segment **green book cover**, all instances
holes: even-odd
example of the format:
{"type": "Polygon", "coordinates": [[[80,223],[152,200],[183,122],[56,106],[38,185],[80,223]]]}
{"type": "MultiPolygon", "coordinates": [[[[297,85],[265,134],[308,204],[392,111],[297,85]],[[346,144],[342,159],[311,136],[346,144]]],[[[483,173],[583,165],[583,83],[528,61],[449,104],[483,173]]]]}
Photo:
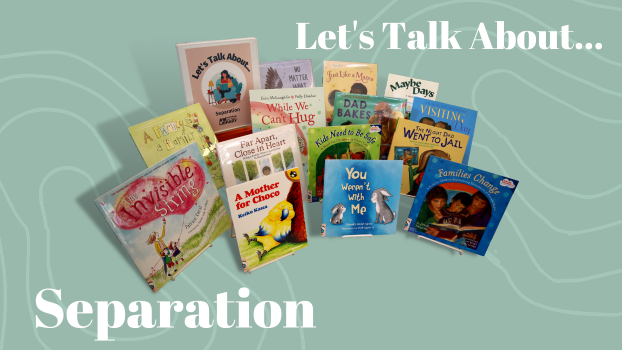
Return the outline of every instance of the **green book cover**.
{"type": "Polygon", "coordinates": [[[216,188],[224,186],[223,173],[216,153],[215,145],[218,141],[199,103],[195,104],[130,127],[129,132],[146,164],[149,167],[165,158],[191,143],[195,142],[200,150],[216,188]]]}
{"type": "Polygon", "coordinates": [[[319,202],[323,197],[325,160],[330,159],[348,159],[371,160],[379,160],[382,129],[382,125],[369,125],[348,125],[341,126],[309,128],[308,134],[309,138],[308,197],[308,202],[319,202]]]}

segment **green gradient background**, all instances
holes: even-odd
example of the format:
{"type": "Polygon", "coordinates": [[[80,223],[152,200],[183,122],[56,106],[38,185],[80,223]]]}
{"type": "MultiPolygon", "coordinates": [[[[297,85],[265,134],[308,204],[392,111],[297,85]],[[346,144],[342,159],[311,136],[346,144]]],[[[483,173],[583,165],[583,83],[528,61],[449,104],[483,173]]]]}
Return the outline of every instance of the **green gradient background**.
{"type": "MultiPolygon", "coordinates": [[[[622,307],[620,296],[620,168],[619,144],[622,65],[617,26],[622,13],[613,0],[598,0],[601,5],[585,2],[475,1],[363,3],[324,1],[306,3],[174,2],[29,2],[2,5],[0,61],[0,318],[0,349],[84,349],[185,348],[288,349],[353,348],[361,349],[454,347],[471,348],[603,348],[617,345],[622,307]],[[480,110],[471,157],[471,166],[517,178],[521,183],[486,257],[458,254],[399,230],[395,236],[366,239],[320,239],[318,226],[311,229],[309,249],[249,275],[241,272],[236,242],[223,236],[177,279],[153,296],[92,200],[145,168],[126,127],[185,106],[174,43],[250,36],[258,38],[260,61],[312,58],[318,82],[323,59],[379,63],[379,92],[383,92],[389,72],[440,82],[438,101],[480,110]],[[173,329],[116,329],[109,332],[115,342],[94,342],[95,321],[87,330],[73,329],[65,322],[56,329],[34,329],[35,313],[48,325],[54,319],[36,310],[35,295],[44,288],[60,288],[65,306],[74,301],[120,300],[126,307],[134,300],[145,300],[157,307],[157,300],[215,300],[217,293],[228,292],[230,300],[238,300],[237,291],[242,285],[251,288],[251,306],[259,300],[307,300],[313,303],[315,329],[187,329],[179,316],[173,329]],[[575,42],[603,43],[603,50],[468,50],[477,25],[483,21],[494,34],[496,20],[505,20],[506,30],[557,30],[569,23],[575,42]],[[451,29],[464,31],[457,36],[463,50],[389,51],[382,22],[407,22],[407,31],[426,30],[429,20],[449,20],[451,29]],[[374,50],[346,50],[296,50],[296,22],[309,22],[310,35],[351,23],[358,19],[358,30],[374,30],[374,50]]],[[[320,204],[312,204],[306,212],[308,223],[320,222],[320,204]]],[[[401,198],[398,227],[404,222],[413,200],[401,198]]]]}

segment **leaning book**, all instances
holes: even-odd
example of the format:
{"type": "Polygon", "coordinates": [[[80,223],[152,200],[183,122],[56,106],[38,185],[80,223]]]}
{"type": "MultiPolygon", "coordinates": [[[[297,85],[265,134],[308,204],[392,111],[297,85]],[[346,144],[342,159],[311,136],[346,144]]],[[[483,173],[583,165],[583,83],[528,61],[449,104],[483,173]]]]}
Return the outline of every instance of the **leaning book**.
{"type": "Polygon", "coordinates": [[[368,95],[377,95],[377,64],[369,63],[346,62],[334,61],[324,61],[323,84],[325,96],[326,115],[327,125],[332,126],[335,101],[335,93],[340,92],[368,95]]]}
{"type": "Polygon", "coordinates": [[[202,155],[196,143],[192,143],[169,156],[96,199],[95,203],[138,268],[141,274],[152,290],[156,292],[178,274],[206,249],[224,232],[230,228],[230,220],[224,205],[204,163],[202,155]]]}
{"type": "Polygon", "coordinates": [[[411,109],[412,109],[413,99],[416,97],[435,101],[438,94],[439,83],[404,76],[393,74],[389,74],[386,88],[384,94],[385,97],[394,97],[407,99],[408,103],[406,110],[406,119],[410,119],[411,109]]]}
{"type": "Polygon", "coordinates": [[[314,87],[312,64],[310,59],[304,59],[302,60],[274,61],[270,62],[261,62],[259,65],[260,69],[261,89],[275,89],[298,88],[305,88],[314,87]]]}

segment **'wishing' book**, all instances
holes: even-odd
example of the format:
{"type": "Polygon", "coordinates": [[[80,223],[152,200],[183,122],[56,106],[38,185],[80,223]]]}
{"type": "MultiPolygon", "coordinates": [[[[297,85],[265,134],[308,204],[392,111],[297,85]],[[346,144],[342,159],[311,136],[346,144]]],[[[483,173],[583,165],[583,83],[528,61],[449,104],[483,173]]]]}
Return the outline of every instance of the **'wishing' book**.
{"type": "Polygon", "coordinates": [[[313,77],[312,64],[310,59],[303,60],[276,61],[268,62],[261,62],[260,65],[261,89],[303,88],[315,87],[313,77]]]}
{"type": "Polygon", "coordinates": [[[196,143],[192,143],[167,157],[95,200],[95,203],[106,219],[117,237],[136,265],[153,292],[157,292],[165,284],[179,273],[206,249],[225,231],[230,228],[230,221],[223,202],[211,180],[202,156],[196,143]]]}
{"type": "Polygon", "coordinates": [[[408,102],[406,109],[406,119],[410,119],[411,111],[414,97],[417,97],[434,101],[436,100],[438,93],[439,83],[419,79],[393,74],[389,74],[387,84],[384,95],[386,97],[406,98],[408,102]]]}
{"type": "Polygon", "coordinates": [[[419,191],[415,198],[404,229],[411,232],[428,237],[433,240],[483,256],[486,252],[519,181],[481,170],[437,157],[430,157],[426,172],[421,183],[419,191]]]}
{"type": "Polygon", "coordinates": [[[340,92],[368,95],[377,95],[377,64],[367,63],[346,62],[332,61],[324,61],[323,84],[325,96],[326,115],[326,119],[328,126],[332,123],[335,101],[335,93],[340,92]]]}

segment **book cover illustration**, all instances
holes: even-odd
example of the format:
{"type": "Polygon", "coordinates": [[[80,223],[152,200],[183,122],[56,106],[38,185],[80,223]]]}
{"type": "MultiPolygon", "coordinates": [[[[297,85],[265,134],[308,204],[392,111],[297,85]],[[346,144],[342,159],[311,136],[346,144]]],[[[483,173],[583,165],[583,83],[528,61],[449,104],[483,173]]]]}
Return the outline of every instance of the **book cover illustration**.
{"type": "Polygon", "coordinates": [[[259,65],[260,69],[261,89],[303,88],[315,87],[312,68],[312,63],[310,59],[303,60],[297,60],[262,62],[259,65]]]}
{"type": "Polygon", "coordinates": [[[323,88],[320,87],[316,88],[309,88],[270,90],[250,90],[252,126],[254,133],[271,129],[284,125],[291,124],[295,125],[298,139],[299,148],[302,158],[303,164],[308,163],[308,129],[311,127],[321,127],[326,126],[324,98],[323,88]]]}
{"type": "MultiPolygon", "coordinates": [[[[267,176],[295,168],[302,168],[302,159],[299,149],[298,136],[295,123],[276,128],[217,143],[217,151],[223,173],[225,184],[227,188],[267,176]]],[[[308,188],[305,176],[301,173],[300,178],[302,188],[308,188]]]]}
{"type": "Polygon", "coordinates": [[[216,188],[221,188],[224,184],[222,172],[215,150],[215,145],[218,141],[200,105],[196,104],[178,110],[130,127],[129,132],[148,168],[194,141],[198,145],[216,188]]]}
{"type": "Polygon", "coordinates": [[[430,157],[426,173],[422,181],[419,192],[415,198],[404,229],[410,232],[425,236],[436,241],[484,256],[516,188],[519,181],[437,157],[430,157]]]}
{"type": "Polygon", "coordinates": [[[431,126],[460,133],[470,136],[465,150],[465,154],[461,162],[463,164],[468,165],[471,147],[473,139],[477,115],[477,111],[417,97],[412,100],[412,110],[410,120],[422,123],[431,126]]]}
{"type": "Polygon", "coordinates": [[[386,97],[406,98],[408,102],[406,109],[406,119],[410,119],[410,116],[414,98],[417,97],[430,100],[435,101],[438,93],[439,83],[419,79],[393,74],[389,74],[387,84],[384,95],[386,97]]]}
{"type": "Polygon", "coordinates": [[[335,102],[333,120],[333,126],[356,124],[354,125],[371,124],[378,124],[382,125],[382,134],[380,152],[380,159],[383,160],[387,159],[396,128],[398,120],[405,118],[407,100],[406,99],[354,94],[337,92],[335,96],[335,102]]]}
{"type": "Polygon", "coordinates": [[[236,228],[236,237],[244,271],[249,272],[278,260],[308,246],[303,206],[303,195],[299,168],[294,168],[264,177],[254,181],[231,187],[226,190],[234,224],[236,228]]]}
{"type": "Polygon", "coordinates": [[[176,44],[182,79],[187,105],[200,103],[214,132],[218,133],[250,125],[250,103],[248,91],[254,89],[261,89],[260,82],[257,42],[255,38],[236,39],[176,44]]]}
{"type": "Polygon", "coordinates": [[[323,127],[313,128],[309,129],[309,153],[308,176],[309,181],[308,196],[308,202],[319,202],[323,197],[325,181],[325,160],[331,159],[379,160],[380,146],[380,142],[382,131],[382,125],[349,125],[345,126],[323,127]]]}
{"type": "Polygon", "coordinates": [[[210,177],[200,151],[196,143],[192,143],[167,157],[95,200],[97,206],[153,291],[156,292],[185,268],[206,249],[225,231],[230,228],[230,220],[222,200],[210,177]]]}
{"type": "Polygon", "coordinates": [[[400,194],[400,183],[394,180],[401,176],[403,162],[394,160],[390,161],[372,160],[333,160],[326,160],[325,176],[331,180],[325,185],[322,209],[322,237],[369,234],[374,235],[387,235],[396,233],[400,194]]]}
{"type": "Polygon", "coordinates": [[[401,195],[416,196],[430,157],[434,156],[458,162],[461,162],[465,153],[466,146],[469,140],[469,136],[455,132],[441,129],[425,124],[403,119],[400,119],[398,123],[394,138],[389,155],[389,159],[394,160],[401,160],[403,164],[401,187],[401,195]]]}
{"type": "Polygon", "coordinates": [[[368,95],[377,95],[377,64],[333,61],[324,61],[323,84],[325,96],[326,116],[327,125],[332,126],[335,101],[335,93],[340,92],[368,95]]]}

